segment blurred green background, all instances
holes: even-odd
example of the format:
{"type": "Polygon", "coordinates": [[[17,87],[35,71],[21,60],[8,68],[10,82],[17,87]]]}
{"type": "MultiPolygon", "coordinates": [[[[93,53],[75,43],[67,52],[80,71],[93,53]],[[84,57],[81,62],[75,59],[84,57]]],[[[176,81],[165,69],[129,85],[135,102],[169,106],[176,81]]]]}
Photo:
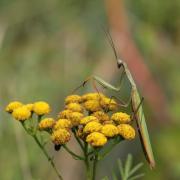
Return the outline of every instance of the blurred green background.
{"type": "MultiPolygon", "coordinates": [[[[93,73],[102,59],[109,59],[109,63],[115,63],[111,47],[108,45],[106,36],[101,29],[102,24],[107,25],[107,17],[104,4],[104,1],[94,0],[89,1],[84,0],[0,0],[0,180],[43,179],[56,179],[52,169],[39,149],[33,141],[23,130],[17,122],[13,121],[4,111],[4,107],[12,100],[20,100],[25,103],[40,100],[44,100],[50,103],[53,110],[51,114],[55,116],[59,110],[63,108],[63,101],[66,96],[86,78],[93,73]]],[[[136,162],[145,161],[144,170],[146,174],[143,179],[152,180],[170,179],[173,180],[180,179],[180,157],[179,153],[180,145],[180,122],[180,52],[180,0],[167,1],[161,0],[150,0],[152,1],[140,0],[133,1],[127,0],[126,7],[128,14],[129,23],[133,29],[132,34],[138,49],[146,60],[148,66],[154,77],[160,85],[167,98],[168,112],[172,118],[170,122],[162,124],[156,124],[156,121],[152,121],[151,111],[147,109],[149,130],[150,129],[157,166],[155,170],[151,171],[146,163],[138,140],[132,143],[124,143],[114,149],[110,158],[106,158],[104,162],[100,164],[98,178],[99,179],[108,174],[108,176],[116,165],[116,159],[119,157],[125,158],[129,152],[133,153],[136,162]]],[[[83,179],[83,165],[62,152],[62,153],[55,153],[50,145],[49,149],[55,156],[55,160],[66,180],[77,179],[83,179]]],[[[156,112],[161,113],[161,106],[156,112]]],[[[87,89],[85,88],[80,91],[84,93],[87,89]]],[[[107,71],[113,71],[112,68],[107,71]]],[[[115,76],[112,83],[116,78],[115,76]]]]}

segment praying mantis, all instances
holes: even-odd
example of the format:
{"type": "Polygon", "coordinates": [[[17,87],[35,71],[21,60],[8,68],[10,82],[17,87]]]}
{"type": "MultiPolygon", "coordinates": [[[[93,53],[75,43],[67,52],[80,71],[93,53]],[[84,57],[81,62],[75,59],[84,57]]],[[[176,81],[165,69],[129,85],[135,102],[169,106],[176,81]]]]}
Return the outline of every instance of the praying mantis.
{"type": "MultiPolygon", "coordinates": [[[[125,62],[124,62],[119,58],[118,57],[115,47],[114,43],[111,36],[110,35],[107,31],[105,31],[111,46],[113,49],[117,62],[117,67],[120,71],[121,68],[123,68],[123,72],[126,76],[131,86],[131,90],[130,101],[133,114],[133,119],[134,119],[136,123],[139,136],[144,154],[146,159],[150,166],[150,168],[154,168],[155,166],[155,161],[154,157],[150,140],[145,117],[142,106],[142,101],[140,98],[140,96],[134,80],[125,62]]],[[[120,87],[116,87],[107,82],[101,78],[97,76],[92,76],[83,82],[83,86],[91,79],[96,82],[103,86],[105,88],[113,91],[118,92],[120,91],[120,87]]]]}

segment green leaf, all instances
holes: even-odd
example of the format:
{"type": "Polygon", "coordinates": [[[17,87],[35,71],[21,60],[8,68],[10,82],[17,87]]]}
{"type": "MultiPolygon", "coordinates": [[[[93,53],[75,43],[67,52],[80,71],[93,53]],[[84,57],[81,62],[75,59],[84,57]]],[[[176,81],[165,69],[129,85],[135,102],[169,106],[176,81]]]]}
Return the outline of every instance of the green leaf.
{"type": "Polygon", "coordinates": [[[137,164],[129,173],[129,176],[128,177],[132,176],[135,172],[139,170],[143,165],[143,163],[141,163],[137,164]]]}
{"type": "Polygon", "coordinates": [[[118,166],[121,177],[124,177],[124,172],[122,162],[119,158],[118,161],[118,166]]]}
{"type": "MultiPolygon", "coordinates": [[[[124,180],[134,180],[139,178],[145,175],[141,173],[142,174],[134,174],[142,167],[143,163],[139,163],[133,167],[132,165],[133,163],[133,158],[131,154],[128,154],[128,156],[125,162],[125,166],[123,167],[122,161],[119,159],[117,160],[118,168],[120,175],[121,179],[124,180]]],[[[113,171],[112,176],[112,178],[110,179],[117,180],[119,179],[113,171]]]]}
{"type": "Polygon", "coordinates": [[[144,173],[140,173],[142,174],[139,174],[135,176],[132,176],[134,177],[127,179],[129,180],[133,180],[138,179],[144,176],[144,173]]]}
{"type": "Polygon", "coordinates": [[[124,172],[125,170],[124,174],[126,180],[129,176],[129,172],[132,166],[132,155],[130,154],[129,153],[126,161],[125,166],[124,172]]]}

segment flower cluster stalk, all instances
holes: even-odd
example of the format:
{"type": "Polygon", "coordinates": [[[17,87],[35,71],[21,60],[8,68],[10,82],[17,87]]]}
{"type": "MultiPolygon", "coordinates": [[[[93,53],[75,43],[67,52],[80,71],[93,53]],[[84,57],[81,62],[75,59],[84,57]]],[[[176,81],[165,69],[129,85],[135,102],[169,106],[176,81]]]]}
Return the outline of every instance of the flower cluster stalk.
{"type": "Polygon", "coordinates": [[[63,179],[61,175],[57,169],[57,168],[53,160],[48,153],[45,148],[41,143],[38,138],[37,134],[27,129],[24,123],[22,121],[22,125],[25,130],[35,141],[39,147],[42,151],[44,155],[45,155],[47,159],[50,163],[53,169],[57,176],[60,180],[64,180],[63,179]]]}

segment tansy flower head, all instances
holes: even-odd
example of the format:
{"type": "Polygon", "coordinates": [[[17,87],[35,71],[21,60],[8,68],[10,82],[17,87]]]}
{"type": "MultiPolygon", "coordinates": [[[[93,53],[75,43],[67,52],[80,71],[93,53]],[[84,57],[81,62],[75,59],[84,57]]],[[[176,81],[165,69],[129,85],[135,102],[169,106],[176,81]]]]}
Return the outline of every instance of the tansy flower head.
{"type": "Polygon", "coordinates": [[[70,95],[68,96],[67,96],[65,100],[65,104],[74,103],[81,103],[82,99],[81,96],[77,95],[70,95]]]}
{"type": "Polygon", "coordinates": [[[81,113],[77,112],[73,112],[71,113],[69,118],[72,124],[72,126],[76,126],[79,125],[80,121],[83,117],[84,115],[81,113]]]}
{"type": "Polygon", "coordinates": [[[89,100],[85,102],[84,105],[85,109],[90,112],[94,112],[102,110],[101,109],[101,105],[100,107],[99,101],[95,100],[89,100]]]}
{"type": "Polygon", "coordinates": [[[84,133],[86,134],[94,132],[97,132],[101,130],[102,126],[100,123],[93,121],[91,122],[90,122],[87,124],[86,125],[83,130],[84,133]]]}
{"type": "Polygon", "coordinates": [[[80,104],[76,103],[71,103],[66,105],[66,109],[70,110],[74,112],[83,112],[83,108],[80,104]]]}
{"type": "Polygon", "coordinates": [[[107,124],[103,126],[101,130],[101,133],[105,135],[107,137],[113,137],[117,135],[118,133],[118,129],[115,125],[111,124],[107,124]]]}
{"type": "Polygon", "coordinates": [[[71,116],[69,115],[73,112],[70,110],[64,110],[60,112],[58,116],[60,119],[67,119],[71,116]]]}
{"type": "Polygon", "coordinates": [[[67,143],[70,139],[71,136],[68,130],[64,129],[59,129],[55,131],[54,130],[51,136],[52,142],[56,145],[61,145],[67,143]]]}
{"type": "Polygon", "coordinates": [[[104,122],[110,120],[110,119],[108,115],[109,114],[107,114],[102,111],[96,111],[98,112],[94,112],[92,115],[96,117],[100,122],[104,122]]]}
{"type": "Polygon", "coordinates": [[[31,115],[31,112],[26,108],[28,107],[22,106],[21,107],[14,109],[13,114],[12,112],[12,116],[17,120],[22,121],[29,119],[31,115]]]}
{"type": "Polygon", "coordinates": [[[107,139],[102,133],[96,132],[92,132],[94,133],[89,134],[86,139],[86,143],[87,142],[93,146],[95,147],[99,147],[103,146],[107,143],[107,139]]]}
{"type": "Polygon", "coordinates": [[[90,122],[93,121],[99,122],[99,120],[94,116],[87,116],[85,117],[80,120],[80,124],[85,125],[90,122]]]}
{"type": "Polygon", "coordinates": [[[23,106],[27,107],[30,111],[33,111],[34,104],[30,103],[23,106]]]}
{"type": "Polygon", "coordinates": [[[53,118],[45,118],[41,120],[38,126],[39,126],[39,130],[47,130],[53,128],[53,127],[55,123],[55,122],[53,118]]]}
{"type": "Polygon", "coordinates": [[[102,98],[100,101],[100,103],[102,107],[105,111],[113,111],[117,109],[118,108],[118,104],[117,103],[114,99],[108,98],[102,98]]]}
{"type": "Polygon", "coordinates": [[[7,105],[5,111],[6,109],[6,112],[12,113],[14,109],[15,110],[17,108],[21,107],[22,106],[24,105],[20,102],[18,101],[14,101],[12,102],[7,105]]]}
{"type": "Polygon", "coordinates": [[[33,107],[33,111],[38,115],[44,115],[49,113],[50,112],[50,108],[49,104],[43,101],[38,101],[40,102],[35,102],[33,107]]]}
{"type": "Polygon", "coordinates": [[[106,96],[101,93],[86,93],[88,94],[84,94],[82,97],[83,102],[84,101],[95,100],[99,101],[100,99],[105,97],[106,96]]]}
{"type": "Polygon", "coordinates": [[[127,114],[122,112],[116,112],[118,113],[114,113],[111,118],[114,122],[118,124],[125,123],[129,123],[131,121],[130,117],[131,116],[127,114]]]}
{"type": "Polygon", "coordinates": [[[62,128],[67,129],[71,128],[72,125],[70,120],[66,119],[60,119],[57,121],[56,122],[53,129],[56,130],[61,129],[59,128],[64,129],[62,128]]]}
{"type": "Polygon", "coordinates": [[[119,133],[124,139],[130,140],[135,138],[135,131],[133,127],[128,124],[121,124],[117,126],[119,133]]]}

